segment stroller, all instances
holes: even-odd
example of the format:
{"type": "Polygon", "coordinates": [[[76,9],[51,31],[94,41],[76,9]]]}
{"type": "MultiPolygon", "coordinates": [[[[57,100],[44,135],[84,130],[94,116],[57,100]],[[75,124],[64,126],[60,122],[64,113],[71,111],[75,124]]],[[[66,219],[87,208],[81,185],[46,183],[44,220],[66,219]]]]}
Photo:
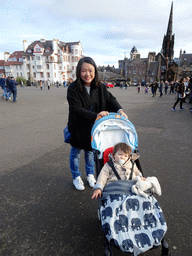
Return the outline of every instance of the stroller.
{"type": "MultiPolygon", "coordinates": [[[[131,180],[118,180],[108,184],[107,184],[102,192],[102,197],[98,199],[98,215],[105,237],[105,247],[104,256],[112,256],[112,246],[118,247],[121,251],[129,253],[135,256],[153,248],[156,248],[160,245],[162,245],[162,256],[166,256],[169,255],[169,249],[168,244],[165,240],[164,237],[167,230],[167,225],[161,208],[155,197],[149,193],[147,199],[131,192],[131,187],[136,183],[131,180]]],[[[132,149],[134,153],[138,153],[138,139],[136,130],[131,122],[117,113],[110,113],[109,115],[96,120],[91,132],[91,143],[94,154],[96,165],[96,175],[98,176],[102,167],[108,160],[108,154],[112,152],[114,145],[120,142],[123,142],[129,145],[132,149]]],[[[134,162],[143,175],[143,172],[138,159],[134,162]]]]}

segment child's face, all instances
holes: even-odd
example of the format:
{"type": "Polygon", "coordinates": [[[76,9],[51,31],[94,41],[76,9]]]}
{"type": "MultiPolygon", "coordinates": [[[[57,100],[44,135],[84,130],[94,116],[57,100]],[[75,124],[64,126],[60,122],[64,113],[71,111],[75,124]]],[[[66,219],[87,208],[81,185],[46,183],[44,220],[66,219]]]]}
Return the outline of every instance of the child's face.
{"type": "Polygon", "coordinates": [[[120,159],[125,161],[123,162],[125,162],[128,160],[129,156],[130,155],[121,150],[119,150],[115,153],[114,158],[116,162],[119,162],[120,159]]]}

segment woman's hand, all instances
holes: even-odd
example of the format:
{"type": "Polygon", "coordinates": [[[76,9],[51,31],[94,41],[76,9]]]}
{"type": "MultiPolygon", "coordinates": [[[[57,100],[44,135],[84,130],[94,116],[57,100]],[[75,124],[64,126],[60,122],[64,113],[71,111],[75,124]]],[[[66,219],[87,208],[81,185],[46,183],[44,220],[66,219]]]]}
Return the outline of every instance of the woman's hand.
{"type": "Polygon", "coordinates": [[[92,199],[96,198],[97,200],[98,196],[101,197],[101,193],[102,193],[101,189],[98,189],[94,190],[94,192],[92,198],[92,199]]]}
{"type": "Polygon", "coordinates": [[[101,111],[101,112],[97,114],[97,118],[101,116],[102,117],[110,114],[109,113],[108,111],[101,111]]]}
{"type": "Polygon", "coordinates": [[[128,119],[128,117],[124,112],[123,110],[120,110],[118,113],[122,116],[128,119]]]}

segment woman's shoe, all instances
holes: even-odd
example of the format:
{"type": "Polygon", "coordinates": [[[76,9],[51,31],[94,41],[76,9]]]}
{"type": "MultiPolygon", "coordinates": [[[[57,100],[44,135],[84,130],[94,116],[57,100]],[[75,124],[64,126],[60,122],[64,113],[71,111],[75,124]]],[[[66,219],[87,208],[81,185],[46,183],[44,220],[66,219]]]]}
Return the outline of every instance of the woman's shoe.
{"type": "Polygon", "coordinates": [[[94,187],[96,183],[96,181],[93,174],[89,174],[87,177],[87,181],[88,181],[90,187],[94,187]]]}
{"type": "Polygon", "coordinates": [[[74,180],[73,178],[73,183],[76,189],[79,190],[84,190],[85,189],[84,184],[80,176],[76,177],[74,180]]]}

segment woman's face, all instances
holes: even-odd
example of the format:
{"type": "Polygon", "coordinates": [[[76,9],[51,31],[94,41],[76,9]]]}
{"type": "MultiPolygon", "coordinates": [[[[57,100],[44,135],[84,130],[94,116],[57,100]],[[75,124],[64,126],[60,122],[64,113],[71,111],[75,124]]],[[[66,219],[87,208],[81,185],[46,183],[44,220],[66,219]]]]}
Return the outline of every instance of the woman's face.
{"type": "Polygon", "coordinates": [[[80,76],[81,79],[85,82],[86,86],[90,86],[91,83],[95,77],[95,70],[94,66],[88,63],[83,63],[81,67],[80,76]]]}

